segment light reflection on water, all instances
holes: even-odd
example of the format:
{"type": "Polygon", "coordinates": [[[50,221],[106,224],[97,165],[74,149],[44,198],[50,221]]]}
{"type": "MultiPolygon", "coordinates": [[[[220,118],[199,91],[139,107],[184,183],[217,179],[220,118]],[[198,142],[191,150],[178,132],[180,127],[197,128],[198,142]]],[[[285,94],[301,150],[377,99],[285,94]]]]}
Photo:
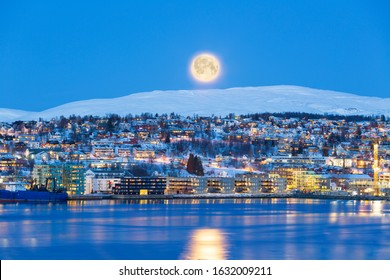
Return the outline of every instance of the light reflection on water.
{"type": "Polygon", "coordinates": [[[183,259],[192,260],[223,260],[227,259],[227,252],[228,254],[227,244],[225,236],[225,233],[218,229],[198,229],[194,230],[190,237],[189,244],[185,252],[184,251],[183,259]]]}
{"type": "Polygon", "coordinates": [[[121,201],[113,200],[91,201],[71,201],[67,204],[5,204],[0,206],[0,259],[195,259],[390,259],[390,203],[385,201],[344,201],[289,199],[219,199],[187,200],[138,200],[121,201]]]}

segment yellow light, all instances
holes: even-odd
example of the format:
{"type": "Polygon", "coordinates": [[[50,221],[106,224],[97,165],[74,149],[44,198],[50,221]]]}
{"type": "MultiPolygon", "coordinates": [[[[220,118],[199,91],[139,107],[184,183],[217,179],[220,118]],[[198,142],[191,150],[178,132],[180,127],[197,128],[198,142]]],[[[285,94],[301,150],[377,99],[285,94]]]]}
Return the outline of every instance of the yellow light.
{"type": "Polygon", "coordinates": [[[148,190],[146,189],[141,189],[140,191],[140,195],[148,195],[148,190]]]}
{"type": "Polygon", "coordinates": [[[227,258],[227,244],[225,238],[225,234],[221,230],[217,229],[199,229],[194,232],[191,238],[188,249],[184,253],[184,259],[195,260],[222,260],[227,258]]]}

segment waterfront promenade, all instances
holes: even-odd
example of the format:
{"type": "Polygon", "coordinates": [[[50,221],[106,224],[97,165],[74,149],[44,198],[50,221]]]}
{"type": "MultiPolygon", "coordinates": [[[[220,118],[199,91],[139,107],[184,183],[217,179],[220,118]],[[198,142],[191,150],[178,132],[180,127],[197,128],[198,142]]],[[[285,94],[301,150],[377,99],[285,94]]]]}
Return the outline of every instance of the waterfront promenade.
{"type": "Polygon", "coordinates": [[[301,193],[297,194],[291,193],[260,193],[256,194],[191,194],[157,195],[126,195],[102,194],[80,195],[70,195],[68,200],[101,200],[105,199],[128,200],[161,199],[223,199],[246,198],[292,198],[313,199],[356,200],[368,200],[372,201],[375,200],[390,201],[390,196],[381,196],[359,195],[348,195],[326,194],[309,194],[301,193]]]}

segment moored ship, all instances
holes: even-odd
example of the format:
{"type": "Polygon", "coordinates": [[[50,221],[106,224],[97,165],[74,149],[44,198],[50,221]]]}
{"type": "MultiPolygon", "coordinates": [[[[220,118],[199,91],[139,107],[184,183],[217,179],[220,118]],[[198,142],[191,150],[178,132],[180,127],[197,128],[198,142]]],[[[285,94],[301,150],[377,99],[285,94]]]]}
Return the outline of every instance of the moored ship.
{"type": "Polygon", "coordinates": [[[63,202],[67,200],[68,196],[66,192],[56,192],[46,191],[24,190],[10,191],[8,190],[0,190],[0,202],[63,202]]]}
{"type": "Polygon", "coordinates": [[[0,202],[64,202],[68,200],[68,195],[64,189],[57,188],[56,185],[55,179],[49,177],[46,181],[46,186],[42,186],[38,187],[32,183],[29,190],[16,186],[12,188],[8,189],[0,189],[0,202]],[[52,186],[51,188],[48,188],[48,181],[51,180],[52,186]]]}

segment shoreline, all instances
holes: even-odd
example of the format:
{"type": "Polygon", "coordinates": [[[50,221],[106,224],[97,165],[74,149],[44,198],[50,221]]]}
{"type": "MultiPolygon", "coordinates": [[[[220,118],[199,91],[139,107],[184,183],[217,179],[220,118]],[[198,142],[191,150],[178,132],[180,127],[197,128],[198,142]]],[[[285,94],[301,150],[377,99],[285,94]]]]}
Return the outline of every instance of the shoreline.
{"type": "Polygon", "coordinates": [[[315,199],[338,200],[356,200],[379,201],[390,201],[390,197],[386,196],[364,196],[358,195],[354,196],[346,195],[338,195],[304,194],[196,194],[191,194],[187,195],[183,194],[177,194],[173,195],[77,195],[69,196],[68,201],[83,200],[163,200],[192,199],[257,199],[261,198],[276,199],[292,198],[299,199],[315,199]]]}

